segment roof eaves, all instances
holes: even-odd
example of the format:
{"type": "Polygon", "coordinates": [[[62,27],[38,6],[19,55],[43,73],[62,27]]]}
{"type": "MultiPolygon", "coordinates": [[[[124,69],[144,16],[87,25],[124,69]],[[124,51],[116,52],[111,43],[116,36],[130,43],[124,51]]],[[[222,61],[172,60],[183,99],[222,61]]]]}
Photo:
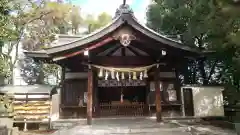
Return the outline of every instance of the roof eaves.
{"type": "Polygon", "coordinates": [[[38,58],[50,58],[48,54],[47,54],[45,50],[41,50],[39,51],[24,51],[24,53],[26,56],[38,58]]]}
{"type": "Polygon", "coordinates": [[[82,35],[73,35],[61,34],[57,34],[57,37],[60,38],[82,38],[84,36],[82,35]]]}

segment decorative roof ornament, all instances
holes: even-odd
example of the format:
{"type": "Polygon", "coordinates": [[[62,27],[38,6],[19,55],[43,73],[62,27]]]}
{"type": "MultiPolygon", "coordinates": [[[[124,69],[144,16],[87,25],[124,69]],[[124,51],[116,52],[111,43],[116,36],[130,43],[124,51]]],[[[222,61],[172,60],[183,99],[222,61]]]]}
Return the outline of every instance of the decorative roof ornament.
{"type": "Polygon", "coordinates": [[[124,4],[120,5],[120,7],[116,10],[115,15],[114,19],[115,18],[122,15],[123,14],[133,14],[133,11],[128,4],[124,4]]]}
{"type": "Polygon", "coordinates": [[[131,35],[127,34],[122,34],[119,38],[121,44],[126,47],[127,46],[131,43],[132,37],[131,39],[131,35]]]}
{"type": "Polygon", "coordinates": [[[125,47],[129,45],[130,45],[131,41],[136,40],[136,36],[134,35],[132,31],[127,28],[125,28],[123,27],[122,29],[117,31],[113,34],[113,38],[116,40],[120,40],[118,41],[125,47]]]}

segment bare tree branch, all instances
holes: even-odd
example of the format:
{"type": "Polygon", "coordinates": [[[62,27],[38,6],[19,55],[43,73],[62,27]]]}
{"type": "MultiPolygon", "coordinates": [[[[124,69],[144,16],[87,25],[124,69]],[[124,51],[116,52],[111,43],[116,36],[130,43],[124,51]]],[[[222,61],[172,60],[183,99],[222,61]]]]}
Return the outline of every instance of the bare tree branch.
{"type": "Polygon", "coordinates": [[[51,11],[48,12],[47,12],[43,14],[42,14],[38,17],[36,17],[28,21],[24,24],[23,25],[20,30],[19,38],[18,39],[16,43],[15,60],[14,58],[14,60],[11,66],[14,67],[17,61],[18,55],[18,48],[22,38],[24,34],[25,27],[30,23],[36,20],[38,20],[47,15],[51,13],[51,11]]]}
{"type": "Polygon", "coordinates": [[[207,81],[209,82],[214,72],[215,68],[217,64],[217,60],[215,60],[213,66],[212,66],[210,71],[209,74],[207,81]]]}
{"type": "Polygon", "coordinates": [[[24,28],[25,26],[26,25],[33,22],[33,21],[38,20],[47,15],[53,12],[51,11],[43,13],[38,17],[36,17],[28,21],[24,24],[24,28]]]}

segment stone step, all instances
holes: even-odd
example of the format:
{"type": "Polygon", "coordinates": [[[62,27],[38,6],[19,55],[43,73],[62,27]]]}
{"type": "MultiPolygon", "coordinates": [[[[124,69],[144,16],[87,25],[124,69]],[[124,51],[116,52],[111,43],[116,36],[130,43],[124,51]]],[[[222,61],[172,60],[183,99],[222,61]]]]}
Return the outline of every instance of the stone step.
{"type": "Polygon", "coordinates": [[[71,128],[78,125],[84,125],[85,123],[85,121],[55,121],[51,123],[51,128],[56,130],[66,128],[71,128]]]}
{"type": "MultiPolygon", "coordinates": [[[[102,124],[103,125],[108,125],[108,127],[113,127],[111,128],[120,127],[118,126],[124,127],[129,129],[148,128],[175,128],[180,126],[174,123],[168,122],[164,123],[166,124],[158,123],[154,122],[156,121],[147,121],[147,122],[143,120],[143,121],[138,122],[134,123],[128,123],[126,124],[128,125],[124,126],[125,123],[124,122],[120,123],[114,123],[102,121],[93,121],[93,123],[92,127],[95,128],[102,124]]],[[[86,126],[86,122],[85,120],[75,121],[71,121],[67,120],[65,121],[55,121],[51,123],[52,130],[53,129],[60,129],[67,128],[65,129],[74,128],[76,126],[80,126],[84,127],[86,126]]]]}

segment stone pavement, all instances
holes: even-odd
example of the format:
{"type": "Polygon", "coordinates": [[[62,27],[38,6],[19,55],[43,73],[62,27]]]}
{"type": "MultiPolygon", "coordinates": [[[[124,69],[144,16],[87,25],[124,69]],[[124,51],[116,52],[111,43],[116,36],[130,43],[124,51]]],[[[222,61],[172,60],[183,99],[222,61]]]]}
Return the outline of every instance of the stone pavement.
{"type": "Polygon", "coordinates": [[[80,124],[68,129],[61,129],[52,134],[53,135],[236,135],[235,131],[221,129],[216,127],[208,126],[199,124],[195,124],[190,122],[176,121],[167,121],[163,123],[156,123],[156,121],[152,119],[146,118],[122,118],[120,119],[104,119],[94,120],[92,126],[84,125],[80,124]]]}

